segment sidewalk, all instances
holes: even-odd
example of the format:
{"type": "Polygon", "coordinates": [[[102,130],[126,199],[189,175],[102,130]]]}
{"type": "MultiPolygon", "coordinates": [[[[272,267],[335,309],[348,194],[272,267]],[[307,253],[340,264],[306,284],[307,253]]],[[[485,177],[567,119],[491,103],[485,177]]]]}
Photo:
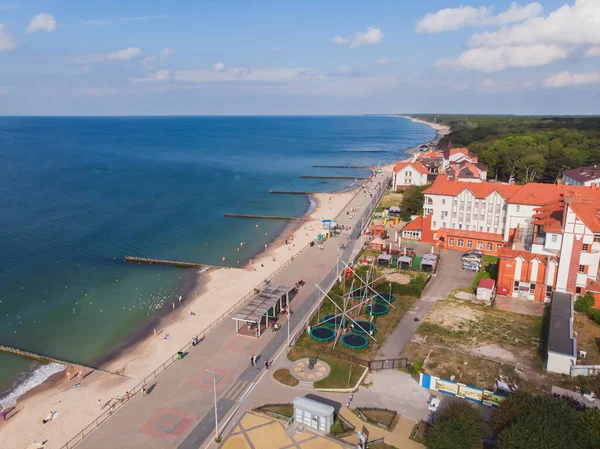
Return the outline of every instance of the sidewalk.
{"type": "MultiPolygon", "coordinates": [[[[139,394],[76,447],[83,449],[103,449],[110,447],[121,449],[164,449],[176,447],[183,449],[197,449],[214,431],[213,375],[205,369],[214,371],[218,400],[219,421],[243,399],[262,373],[265,360],[271,360],[287,340],[287,322],[281,317],[282,329],[276,333],[267,330],[259,339],[236,335],[234,320],[226,320],[207,335],[201,343],[161,375],[154,384],[146,386],[149,394],[143,397],[139,394]],[[260,356],[257,369],[249,365],[249,357],[252,353],[260,356]]],[[[326,287],[334,280],[338,248],[340,244],[347,244],[340,260],[347,261],[355,247],[360,244],[356,240],[362,230],[360,225],[345,215],[345,210],[338,218],[339,224],[352,226],[351,241],[345,235],[326,241],[321,250],[316,246],[305,251],[271,280],[271,284],[292,286],[301,277],[306,283],[290,303],[293,312],[289,328],[294,329],[312,308],[317,298],[314,292],[314,284],[326,287]]],[[[361,212],[370,205],[371,197],[365,199],[359,192],[345,209],[358,208],[361,212]]]]}

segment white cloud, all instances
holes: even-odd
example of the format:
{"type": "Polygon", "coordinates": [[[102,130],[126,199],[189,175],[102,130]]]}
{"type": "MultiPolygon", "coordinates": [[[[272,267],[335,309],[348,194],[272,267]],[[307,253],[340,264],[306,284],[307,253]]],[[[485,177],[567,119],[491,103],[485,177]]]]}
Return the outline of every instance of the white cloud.
{"type": "Polygon", "coordinates": [[[41,31],[52,32],[56,27],[56,22],[52,15],[48,13],[40,13],[32,18],[28,25],[26,29],[27,33],[32,34],[41,31]]]}
{"type": "Polygon", "coordinates": [[[94,26],[101,25],[110,25],[119,23],[144,21],[148,20],[161,19],[168,17],[167,15],[160,15],[158,16],[149,16],[127,17],[119,18],[97,19],[91,19],[81,20],[81,24],[86,25],[90,25],[94,26]]]}
{"type": "Polygon", "coordinates": [[[93,96],[97,97],[117,94],[118,90],[114,88],[85,88],[81,89],[76,89],[76,93],[83,95],[89,96],[93,96]]]}
{"type": "Polygon", "coordinates": [[[124,61],[132,59],[139,56],[143,53],[139,48],[135,47],[128,47],[128,48],[119,50],[109,53],[101,53],[85,55],[76,58],[74,62],[82,64],[89,64],[100,63],[110,61],[124,61]]]}
{"type": "Polygon", "coordinates": [[[600,9],[598,0],[576,0],[574,5],[566,4],[551,13],[546,17],[538,17],[529,19],[522,23],[500,29],[494,32],[486,32],[474,35],[470,41],[471,46],[483,47],[515,45],[545,44],[568,45],[600,45],[600,9]]]}
{"type": "Polygon", "coordinates": [[[173,78],[178,81],[191,82],[216,82],[220,81],[227,82],[287,82],[292,80],[311,76],[316,73],[314,69],[308,68],[256,68],[258,69],[240,67],[226,69],[225,67],[222,71],[204,69],[176,71],[173,78]]]}
{"type": "Polygon", "coordinates": [[[164,49],[160,51],[157,55],[147,57],[142,60],[142,64],[146,70],[150,70],[158,68],[159,66],[167,63],[169,58],[174,52],[173,50],[168,48],[164,48],[164,49]]]}
{"type": "Polygon", "coordinates": [[[13,50],[17,48],[18,44],[15,38],[13,37],[8,28],[6,24],[0,24],[0,52],[13,50]]]}
{"type": "Polygon", "coordinates": [[[571,73],[567,71],[563,71],[545,79],[543,85],[546,87],[557,88],[575,85],[579,85],[600,84],[600,73],[571,73]]]}
{"type": "Polygon", "coordinates": [[[140,56],[142,52],[139,48],[135,47],[128,47],[128,48],[116,51],[107,55],[107,60],[129,60],[136,57],[140,56]]]}
{"type": "Polygon", "coordinates": [[[464,52],[455,60],[441,60],[437,62],[437,65],[443,68],[452,68],[462,70],[472,70],[486,72],[496,72],[511,68],[535,67],[549,64],[567,57],[567,50],[555,45],[528,45],[526,46],[487,48],[486,47],[470,49],[464,52]]]}
{"type": "Polygon", "coordinates": [[[586,56],[593,57],[600,57],[600,46],[598,47],[593,47],[587,50],[585,54],[586,56]]]}
{"type": "Polygon", "coordinates": [[[174,53],[174,50],[167,48],[165,48],[159,52],[158,56],[161,63],[163,63],[167,62],[168,58],[174,53]]]}
{"type": "Polygon", "coordinates": [[[224,71],[226,67],[224,63],[220,62],[217,63],[213,65],[213,69],[218,72],[222,72],[224,71]]]}
{"type": "Polygon", "coordinates": [[[336,69],[336,73],[339,75],[346,76],[350,76],[354,74],[354,71],[352,67],[347,65],[341,65],[336,69]]]}
{"type": "Polygon", "coordinates": [[[380,65],[387,65],[396,63],[398,60],[394,58],[380,58],[375,61],[375,64],[380,65]]]}
{"type": "Polygon", "coordinates": [[[156,56],[149,56],[151,57],[147,57],[142,60],[142,64],[144,67],[148,67],[152,65],[152,63],[156,60],[156,56]]]}
{"type": "Polygon", "coordinates": [[[375,27],[370,27],[364,32],[360,31],[356,32],[353,36],[346,38],[339,35],[334,36],[332,42],[339,45],[347,45],[351,48],[357,48],[362,46],[373,45],[380,43],[383,39],[383,35],[380,29],[375,27]]]}
{"type": "Polygon", "coordinates": [[[480,7],[476,8],[469,6],[463,6],[456,8],[448,8],[432,13],[427,14],[424,18],[417,23],[416,30],[417,33],[437,33],[456,30],[468,26],[500,26],[512,23],[519,22],[538,16],[542,13],[543,9],[542,5],[536,2],[521,6],[515,3],[511,4],[508,10],[494,16],[492,7],[480,7]]]}
{"type": "Polygon", "coordinates": [[[167,69],[162,69],[164,70],[159,70],[152,74],[142,77],[138,77],[130,78],[130,82],[135,83],[146,83],[165,82],[171,80],[171,70],[167,69]]]}
{"type": "Polygon", "coordinates": [[[350,43],[350,39],[343,38],[342,36],[338,35],[337,35],[332,38],[332,42],[339,45],[346,45],[350,43]]]}

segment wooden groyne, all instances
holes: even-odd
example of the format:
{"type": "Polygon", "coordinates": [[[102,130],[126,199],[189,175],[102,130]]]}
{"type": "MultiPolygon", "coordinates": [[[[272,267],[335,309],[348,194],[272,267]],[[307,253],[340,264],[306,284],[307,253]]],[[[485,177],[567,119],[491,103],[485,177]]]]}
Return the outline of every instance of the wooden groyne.
{"type": "Polygon", "coordinates": [[[313,165],[313,168],[326,168],[347,169],[370,169],[374,167],[370,166],[362,166],[342,165],[313,165]]]}
{"type": "Polygon", "coordinates": [[[248,218],[259,219],[270,219],[274,220],[301,221],[307,221],[311,219],[307,217],[294,217],[276,216],[254,215],[246,214],[224,213],[225,218],[226,217],[248,218]]]}
{"type": "Polygon", "coordinates": [[[166,265],[185,268],[194,268],[211,267],[208,265],[195,263],[176,261],[162,260],[146,258],[137,257],[129,256],[125,256],[125,261],[130,263],[151,264],[155,264],[166,265]]]}
{"type": "Polygon", "coordinates": [[[280,194],[299,195],[310,195],[314,193],[314,192],[291,191],[285,191],[273,190],[269,190],[269,193],[276,194],[280,194]]]}
{"type": "Polygon", "coordinates": [[[355,180],[353,179],[360,180],[365,180],[370,178],[368,177],[344,176],[325,176],[305,175],[301,175],[300,178],[309,179],[342,179],[355,180]]]}
{"type": "Polygon", "coordinates": [[[0,345],[0,351],[2,352],[14,354],[23,357],[38,361],[44,363],[56,363],[67,366],[71,365],[94,370],[98,371],[102,371],[111,374],[118,375],[122,377],[129,377],[118,373],[94,367],[83,365],[79,363],[69,362],[51,357],[22,350],[7,346],[0,345]]]}

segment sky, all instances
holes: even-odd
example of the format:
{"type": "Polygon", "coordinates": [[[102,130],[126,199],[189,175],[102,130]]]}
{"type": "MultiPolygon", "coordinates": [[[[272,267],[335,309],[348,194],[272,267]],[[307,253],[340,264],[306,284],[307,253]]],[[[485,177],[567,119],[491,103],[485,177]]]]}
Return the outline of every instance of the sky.
{"type": "Polygon", "coordinates": [[[0,115],[188,115],[422,113],[600,114],[600,0],[585,0],[525,2],[470,0],[424,0],[416,2],[397,0],[345,1],[218,0],[138,1],[95,0],[0,0],[0,115]]]}

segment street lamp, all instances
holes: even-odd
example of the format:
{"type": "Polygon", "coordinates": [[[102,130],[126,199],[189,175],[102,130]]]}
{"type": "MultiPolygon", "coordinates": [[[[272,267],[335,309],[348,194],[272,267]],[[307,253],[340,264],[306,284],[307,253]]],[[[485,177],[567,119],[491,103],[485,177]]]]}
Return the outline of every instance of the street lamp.
{"type": "Polygon", "coordinates": [[[213,375],[214,398],[215,422],[215,438],[216,440],[219,436],[218,429],[218,425],[217,404],[217,400],[216,379],[216,373],[210,369],[206,368],[205,369],[205,370],[213,375]]]}

